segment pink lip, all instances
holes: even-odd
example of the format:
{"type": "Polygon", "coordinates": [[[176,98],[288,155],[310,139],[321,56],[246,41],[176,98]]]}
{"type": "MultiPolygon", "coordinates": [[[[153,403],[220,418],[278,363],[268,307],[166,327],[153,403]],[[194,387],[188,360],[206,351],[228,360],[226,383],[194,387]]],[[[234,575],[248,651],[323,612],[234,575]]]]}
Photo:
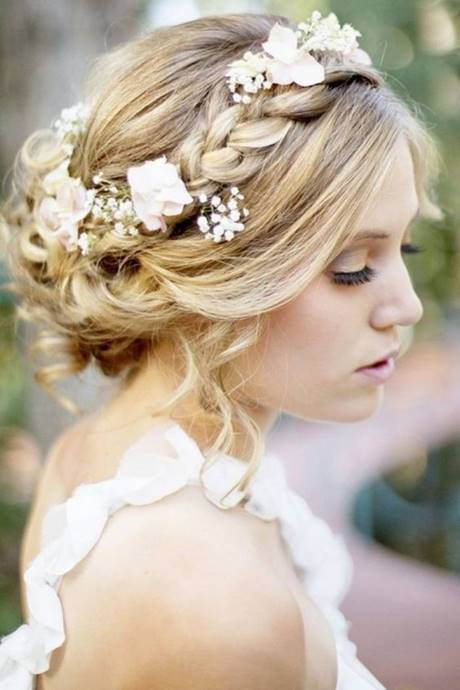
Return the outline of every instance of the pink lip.
{"type": "Polygon", "coordinates": [[[356,370],[356,371],[365,375],[380,383],[383,383],[390,377],[394,370],[395,366],[394,360],[391,356],[382,364],[369,367],[364,367],[356,370]]]}

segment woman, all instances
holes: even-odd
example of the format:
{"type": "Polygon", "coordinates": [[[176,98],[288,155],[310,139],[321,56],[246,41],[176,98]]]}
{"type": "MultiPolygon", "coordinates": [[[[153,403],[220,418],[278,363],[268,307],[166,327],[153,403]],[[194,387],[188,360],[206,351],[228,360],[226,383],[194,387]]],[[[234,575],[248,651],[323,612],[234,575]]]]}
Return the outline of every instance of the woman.
{"type": "Polygon", "coordinates": [[[81,372],[92,362],[118,383],[111,401],[63,432],[49,452],[22,543],[23,610],[29,621],[1,641],[0,688],[109,689],[367,690],[384,687],[359,661],[338,606],[349,584],[351,563],[343,543],[287,485],[281,461],[264,451],[264,437],[281,411],[306,420],[353,422],[370,417],[379,407],[400,346],[397,327],[417,324],[423,313],[401,254],[417,251],[409,236],[415,216],[441,217],[429,189],[439,159],[423,122],[390,90],[357,41],[358,31],[316,11],[298,27],[286,18],[251,14],[210,17],[155,31],[98,58],[88,81],[84,104],[65,110],[52,131],[35,132],[25,144],[18,165],[16,189],[3,210],[11,232],[10,255],[15,287],[22,297],[21,314],[44,324],[37,348],[60,359],[37,372],[37,379],[50,390],[58,377],[81,372]]]}

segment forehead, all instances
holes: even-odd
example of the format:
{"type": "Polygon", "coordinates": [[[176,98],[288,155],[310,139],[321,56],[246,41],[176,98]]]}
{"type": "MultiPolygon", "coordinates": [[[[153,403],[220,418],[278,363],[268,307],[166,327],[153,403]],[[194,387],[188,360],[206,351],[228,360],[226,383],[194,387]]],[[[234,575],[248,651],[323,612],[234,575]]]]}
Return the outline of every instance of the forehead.
{"type": "Polygon", "coordinates": [[[400,139],[396,147],[394,160],[375,199],[363,218],[363,229],[369,230],[378,228],[397,229],[409,224],[418,210],[419,202],[417,193],[413,162],[409,147],[404,139],[400,139]]]}

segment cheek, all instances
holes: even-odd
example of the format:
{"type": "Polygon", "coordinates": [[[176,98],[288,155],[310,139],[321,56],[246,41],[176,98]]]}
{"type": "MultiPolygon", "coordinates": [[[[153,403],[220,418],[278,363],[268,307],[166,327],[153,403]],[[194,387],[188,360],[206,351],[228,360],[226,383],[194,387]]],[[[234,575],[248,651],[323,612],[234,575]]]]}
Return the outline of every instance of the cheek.
{"type": "Polygon", "coordinates": [[[338,355],[340,348],[340,328],[338,322],[338,311],[327,290],[317,288],[306,291],[287,305],[272,313],[270,333],[270,348],[275,350],[287,357],[292,365],[298,364],[304,368],[306,364],[310,370],[317,366],[331,364],[338,355]]]}
{"type": "Polygon", "coordinates": [[[269,324],[264,339],[258,343],[256,349],[245,363],[247,368],[245,372],[250,378],[249,390],[257,397],[275,405],[281,400],[305,400],[307,391],[310,399],[320,399],[324,396],[329,397],[336,388],[341,371],[344,343],[337,329],[337,314],[330,294],[317,288],[305,291],[293,301],[270,313],[269,324]]]}

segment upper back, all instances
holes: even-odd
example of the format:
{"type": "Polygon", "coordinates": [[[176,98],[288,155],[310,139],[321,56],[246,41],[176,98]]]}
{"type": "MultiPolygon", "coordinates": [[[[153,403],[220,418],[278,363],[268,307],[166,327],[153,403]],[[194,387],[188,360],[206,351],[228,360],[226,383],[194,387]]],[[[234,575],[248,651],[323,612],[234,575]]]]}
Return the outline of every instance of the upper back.
{"type": "Polygon", "coordinates": [[[112,516],[96,549],[64,578],[59,592],[67,622],[68,634],[65,644],[54,652],[49,673],[45,674],[44,690],[60,689],[64,683],[67,690],[85,687],[123,688],[127,690],[220,689],[231,681],[231,687],[252,689],[267,688],[303,689],[304,637],[301,611],[289,590],[272,569],[267,556],[249,528],[250,516],[226,514],[204,503],[198,487],[190,486],[149,506],[130,506],[112,516]]]}
{"type": "MultiPolygon", "coordinates": [[[[66,640],[51,655],[50,670],[39,677],[37,690],[51,690],[62,687],[99,687],[102,675],[104,688],[155,688],[194,687],[189,666],[196,668],[196,687],[223,688],[221,674],[233,673],[236,688],[270,688],[270,678],[277,688],[305,688],[305,618],[308,612],[293,594],[292,575],[276,521],[263,521],[241,508],[222,511],[206,499],[200,487],[189,485],[147,505],[128,505],[111,515],[96,546],[66,574],[60,586],[59,595],[66,622],[66,640]],[[247,679],[236,683],[235,668],[247,679]],[[213,671],[214,677],[207,677],[205,687],[203,674],[213,671]],[[253,672],[254,686],[248,683],[253,672]]],[[[105,437],[95,433],[87,420],[64,433],[52,449],[43,473],[23,543],[23,569],[38,552],[43,518],[49,507],[67,499],[82,483],[97,484],[114,477],[122,455],[142,430],[133,430],[131,434],[105,437]]],[[[319,659],[315,669],[309,668],[311,677],[323,676],[321,684],[307,686],[329,690],[335,689],[335,648],[329,632],[313,610],[308,645],[311,657],[319,659]]],[[[155,447],[155,452],[161,452],[161,434],[155,447]]]]}

